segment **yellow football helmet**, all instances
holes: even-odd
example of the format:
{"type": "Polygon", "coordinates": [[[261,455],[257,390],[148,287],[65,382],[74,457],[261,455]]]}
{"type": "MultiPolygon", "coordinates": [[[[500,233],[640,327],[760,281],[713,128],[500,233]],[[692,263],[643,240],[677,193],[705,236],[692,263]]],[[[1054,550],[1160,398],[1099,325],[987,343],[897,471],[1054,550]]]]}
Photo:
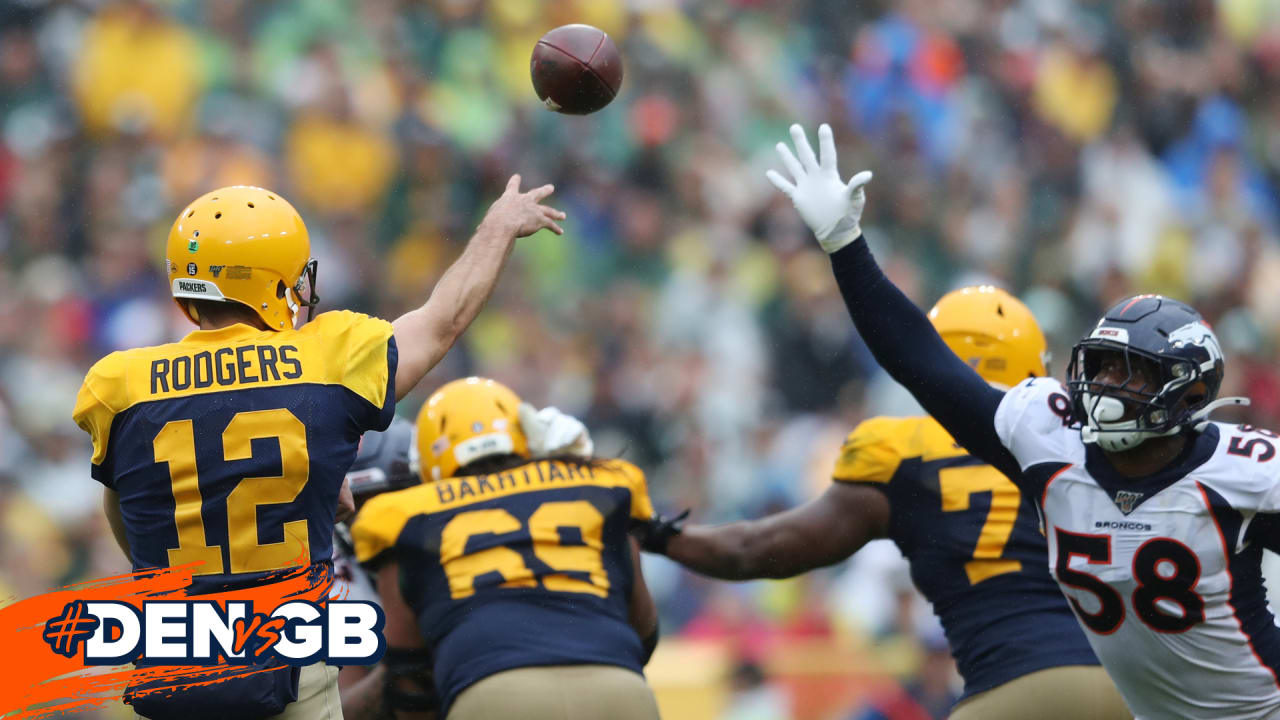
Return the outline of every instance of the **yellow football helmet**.
{"type": "Polygon", "coordinates": [[[953,352],[968,363],[989,383],[1006,390],[1027,378],[1047,375],[1048,354],[1046,339],[1031,311],[1019,300],[1002,289],[985,285],[961,288],[944,295],[928,313],[929,318],[944,341],[953,352]]]}
{"type": "Polygon", "coordinates": [[[507,454],[529,457],[528,441],[520,424],[518,413],[520,398],[509,388],[491,379],[474,377],[449,382],[431,395],[421,409],[416,422],[416,459],[423,482],[453,477],[461,467],[485,457],[507,454]]]}
{"type": "Polygon", "coordinates": [[[316,261],[310,258],[309,234],[299,213],[285,199],[272,191],[252,186],[227,186],[203,195],[182,210],[170,230],[166,248],[166,269],[175,301],[192,322],[199,322],[184,299],[239,302],[253,309],[272,331],[295,327],[300,307],[307,306],[311,315],[318,300],[315,294],[316,261]],[[308,275],[310,290],[308,299],[302,299],[303,274],[308,275]]]}

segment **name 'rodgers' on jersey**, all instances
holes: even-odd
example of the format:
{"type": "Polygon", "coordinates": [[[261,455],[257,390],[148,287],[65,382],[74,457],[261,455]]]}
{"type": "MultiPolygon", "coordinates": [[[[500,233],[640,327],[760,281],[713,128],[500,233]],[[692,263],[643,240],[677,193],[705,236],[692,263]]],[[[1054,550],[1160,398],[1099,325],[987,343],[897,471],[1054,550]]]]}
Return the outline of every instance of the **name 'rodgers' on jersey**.
{"type": "Polygon", "coordinates": [[[177,343],[112,353],[95,364],[86,377],[75,411],[75,420],[93,439],[93,477],[118,493],[134,569],[198,562],[197,586],[209,585],[202,576],[256,573],[329,560],[332,550],[332,520],[344,471],[353,460],[362,431],[385,428],[394,413],[395,344],[388,322],[347,311],[323,312],[299,330],[269,331],[238,324],[215,330],[196,330],[177,343]]]}

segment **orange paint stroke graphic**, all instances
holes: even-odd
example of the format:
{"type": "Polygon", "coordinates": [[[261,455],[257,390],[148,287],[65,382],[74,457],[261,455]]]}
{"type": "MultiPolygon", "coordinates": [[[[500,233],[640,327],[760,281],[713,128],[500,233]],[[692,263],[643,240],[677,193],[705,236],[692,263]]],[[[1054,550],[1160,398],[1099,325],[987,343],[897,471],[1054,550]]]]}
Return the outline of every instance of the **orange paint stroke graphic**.
{"type": "MultiPolygon", "coordinates": [[[[0,717],[4,720],[38,720],[56,715],[98,708],[119,697],[127,686],[144,681],[164,681],[139,693],[166,692],[240,678],[274,669],[260,666],[213,666],[85,667],[81,653],[68,658],[57,653],[45,637],[47,622],[60,619],[74,601],[113,601],[127,603],[141,610],[143,601],[189,599],[225,603],[231,600],[252,602],[254,613],[269,614],[287,601],[303,600],[324,606],[330,586],[330,574],[302,567],[270,574],[251,587],[195,596],[187,595],[198,562],[166,569],[143,571],[70,585],[0,608],[0,638],[4,638],[4,651],[10,661],[0,679],[0,717]]],[[[284,621],[263,624],[262,628],[278,632],[284,621]]],[[[56,627],[51,633],[56,637],[60,632],[56,627]]]]}

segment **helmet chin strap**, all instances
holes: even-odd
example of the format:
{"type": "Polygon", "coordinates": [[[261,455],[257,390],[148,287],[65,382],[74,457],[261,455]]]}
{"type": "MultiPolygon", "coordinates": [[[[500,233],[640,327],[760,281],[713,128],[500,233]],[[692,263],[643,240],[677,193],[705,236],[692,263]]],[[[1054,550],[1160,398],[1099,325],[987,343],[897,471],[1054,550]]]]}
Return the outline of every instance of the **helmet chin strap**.
{"type": "Polygon", "coordinates": [[[1195,413],[1189,418],[1189,422],[1196,432],[1201,432],[1207,427],[1210,422],[1208,417],[1211,412],[1221,407],[1230,406],[1248,406],[1252,403],[1249,398],[1241,397],[1227,397],[1218,399],[1210,403],[1195,413]]]}
{"type": "MultiPolygon", "coordinates": [[[[1118,452],[1134,448],[1147,439],[1173,435],[1182,430],[1182,425],[1160,432],[1138,429],[1138,419],[1119,421],[1124,412],[1123,402],[1116,398],[1086,394],[1085,401],[1088,414],[1087,421],[1081,429],[1081,439],[1085,444],[1095,443],[1105,451],[1118,452]]],[[[1216,409],[1226,406],[1248,406],[1251,400],[1243,397],[1227,397],[1213,401],[1191,415],[1186,424],[1190,426],[1197,432],[1202,432],[1210,422],[1208,416],[1216,409]]]]}

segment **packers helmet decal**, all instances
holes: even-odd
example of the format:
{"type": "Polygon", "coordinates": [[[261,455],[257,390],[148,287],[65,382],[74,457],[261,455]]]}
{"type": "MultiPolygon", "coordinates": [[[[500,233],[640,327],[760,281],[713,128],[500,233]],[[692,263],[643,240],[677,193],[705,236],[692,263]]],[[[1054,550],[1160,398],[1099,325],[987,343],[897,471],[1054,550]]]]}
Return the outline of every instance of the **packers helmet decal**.
{"type": "Polygon", "coordinates": [[[310,257],[309,235],[300,215],[283,197],[269,190],[250,186],[229,186],[207,193],[184,208],[171,227],[166,246],[166,267],[172,277],[171,292],[180,308],[192,321],[196,322],[185,299],[200,299],[240,303],[253,309],[271,331],[295,327],[302,306],[313,312],[318,300],[315,291],[316,261],[310,257]],[[302,292],[306,283],[311,286],[304,300],[302,292]],[[176,272],[185,267],[185,277],[176,272]]]}
{"type": "Polygon", "coordinates": [[[528,441],[519,422],[518,409],[521,400],[514,392],[502,384],[488,378],[470,377],[448,383],[431,395],[420,411],[417,420],[415,447],[416,464],[424,481],[438,480],[455,476],[461,468],[483,458],[507,454],[529,457],[528,441]]]}
{"type": "Polygon", "coordinates": [[[1008,389],[1029,377],[1047,376],[1049,356],[1044,335],[1031,311],[1013,295],[993,286],[985,285],[961,288],[944,295],[928,313],[928,317],[948,347],[989,383],[1002,389],[1008,389]]]}

